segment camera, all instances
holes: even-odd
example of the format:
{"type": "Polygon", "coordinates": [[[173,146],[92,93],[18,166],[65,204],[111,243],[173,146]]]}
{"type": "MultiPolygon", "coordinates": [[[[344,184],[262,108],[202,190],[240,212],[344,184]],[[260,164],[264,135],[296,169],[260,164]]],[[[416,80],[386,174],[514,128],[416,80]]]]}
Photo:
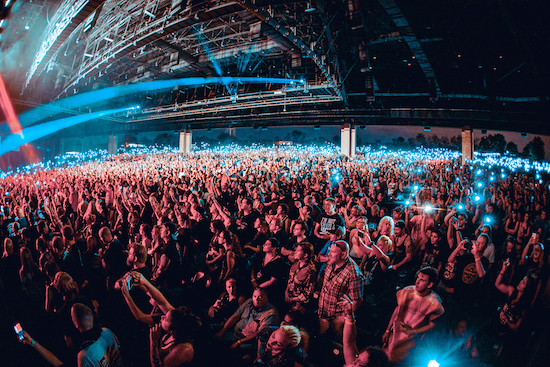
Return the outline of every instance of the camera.
{"type": "Polygon", "coordinates": [[[472,249],[473,245],[473,244],[470,240],[466,240],[468,241],[464,244],[465,249],[468,251],[470,251],[472,249]]]}

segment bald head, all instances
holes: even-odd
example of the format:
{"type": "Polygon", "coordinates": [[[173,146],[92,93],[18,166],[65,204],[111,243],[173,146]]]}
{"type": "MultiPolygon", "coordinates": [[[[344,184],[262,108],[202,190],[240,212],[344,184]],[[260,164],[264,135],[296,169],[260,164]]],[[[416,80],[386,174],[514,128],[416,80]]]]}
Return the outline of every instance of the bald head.
{"type": "Polygon", "coordinates": [[[93,314],[91,309],[87,306],[83,304],[79,303],[75,303],[71,309],[71,316],[73,323],[78,330],[82,332],[92,329],[93,325],[93,314]]]}

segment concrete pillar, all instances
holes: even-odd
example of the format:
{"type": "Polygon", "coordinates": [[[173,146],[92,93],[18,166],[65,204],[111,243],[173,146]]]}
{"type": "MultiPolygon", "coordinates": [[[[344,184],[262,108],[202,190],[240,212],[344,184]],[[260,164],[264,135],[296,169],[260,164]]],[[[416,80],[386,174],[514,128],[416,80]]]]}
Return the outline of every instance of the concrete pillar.
{"type": "Polygon", "coordinates": [[[355,125],[351,125],[350,131],[351,139],[351,157],[354,158],[356,157],[356,127],[355,125]]]}
{"type": "Polygon", "coordinates": [[[469,128],[464,128],[462,131],[462,162],[463,166],[466,161],[467,160],[471,160],[473,159],[474,147],[474,136],[473,131],[472,129],[468,127],[469,128]]]}
{"type": "Polygon", "coordinates": [[[182,130],[180,131],[179,140],[179,151],[182,153],[188,153],[191,151],[192,145],[192,134],[191,130],[182,130]]]}
{"type": "Polygon", "coordinates": [[[348,124],[344,124],[341,129],[341,154],[345,155],[349,157],[356,157],[356,129],[354,125],[348,124]]]}
{"type": "Polygon", "coordinates": [[[109,138],[108,148],[108,152],[111,154],[116,154],[118,146],[117,137],[116,135],[110,135],[109,138]]]}

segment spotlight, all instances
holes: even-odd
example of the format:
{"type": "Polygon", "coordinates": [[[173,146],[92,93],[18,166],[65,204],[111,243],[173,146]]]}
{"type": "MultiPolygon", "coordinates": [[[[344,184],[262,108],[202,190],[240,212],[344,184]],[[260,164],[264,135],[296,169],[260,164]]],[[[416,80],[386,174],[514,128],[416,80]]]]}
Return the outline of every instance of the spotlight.
{"type": "Polygon", "coordinates": [[[441,365],[435,360],[430,360],[427,366],[430,367],[438,367],[441,365]]]}

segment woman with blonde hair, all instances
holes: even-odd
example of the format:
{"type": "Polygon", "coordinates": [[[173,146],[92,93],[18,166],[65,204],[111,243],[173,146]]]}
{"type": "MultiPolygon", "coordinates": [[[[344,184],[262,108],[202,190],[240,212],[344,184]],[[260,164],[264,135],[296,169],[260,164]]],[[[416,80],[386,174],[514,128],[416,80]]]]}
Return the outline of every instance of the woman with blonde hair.
{"type": "Polygon", "coordinates": [[[394,221],[392,217],[390,216],[384,216],[380,221],[378,224],[378,228],[377,229],[373,234],[373,238],[377,238],[377,240],[380,236],[384,235],[389,237],[394,235],[394,221]]]}
{"type": "Polygon", "coordinates": [[[256,367],[266,366],[295,367],[303,366],[307,355],[305,351],[301,346],[302,337],[299,329],[292,325],[283,325],[279,327],[267,327],[258,335],[258,345],[257,356],[253,366],[256,367]]]}

